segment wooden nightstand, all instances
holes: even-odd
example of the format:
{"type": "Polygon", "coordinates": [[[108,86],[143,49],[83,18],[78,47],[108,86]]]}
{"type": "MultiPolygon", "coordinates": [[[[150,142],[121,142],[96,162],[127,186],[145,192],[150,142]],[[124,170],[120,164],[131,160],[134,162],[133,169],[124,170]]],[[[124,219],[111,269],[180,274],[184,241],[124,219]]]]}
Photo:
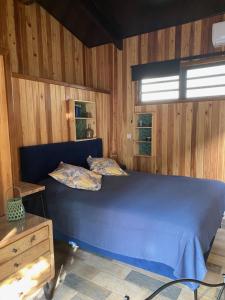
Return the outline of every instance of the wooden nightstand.
{"type": "Polygon", "coordinates": [[[18,187],[20,191],[19,197],[23,197],[23,201],[26,211],[33,213],[38,214],[37,211],[30,211],[29,206],[27,202],[31,200],[32,198],[33,202],[31,206],[32,207],[33,205],[34,208],[34,203],[37,199],[37,201],[41,201],[42,212],[42,216],[45,217],[46,217],[46,211],[45,206],[44,195],[43,194],[45,190],[45,186],[21,181],[17,185],[16,183],[16,187],[18,187]]]}
{"type": "Polygon", "coordinates": [[[21,197],[23,197],[31,195],[35,193],[41,192],[45,190],[45,186],[41,185],[34,184],[26,182],[21,182],[23,181],[19,182],[16,186],[18,186],[21,191],[20,194],[21,197]]]}
{"type": "Polygon", "coordinates": [[[26,214],[25,219],[18,221],[9,223],[5,217],[0,217],[0,299],[7,299],[11,300],[16,299],[26,299],[26,297],[32,294],[49,282],[54,276],[55,271],[54,264],[53,238],[52,233],[52,221],[41,217],[29,214],[26,214]]]}

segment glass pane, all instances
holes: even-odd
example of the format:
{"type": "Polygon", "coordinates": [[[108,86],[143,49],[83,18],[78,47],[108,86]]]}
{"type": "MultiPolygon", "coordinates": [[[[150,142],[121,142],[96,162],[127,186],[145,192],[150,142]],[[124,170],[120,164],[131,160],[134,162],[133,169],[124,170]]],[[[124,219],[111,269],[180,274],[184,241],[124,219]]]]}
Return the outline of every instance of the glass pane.
{"type": "Polygon", "coordinates": [[[147,129],[148,128],[140,128],[139,127],[138,132],[139,130],[138,141],[142,141],[151,142],[152,134],[151,128],[147,129]]]}
{"type": "Polygon", "coordinates": [[[203,97],[212,96],[216,96],[225,95],[225,86],[221,87],[206,88],[198,89],[193,89],[187,90],[187,98],[203,97]]]}
{"type": "Polygon", "coordinates": [[[203,78],[187,80],[187,88],[196,87],[212,86],[215,85],[225,85],[225,76],[217,76],[219,77],[203,78]]]}
{"type": "Polygon", "coordinates": [[[194,78],[202,76],[207,76],[214,75],[225,74],[225,64],[221,65],[208,67],[203,67],[195,69],[191,69],[187,71],[187,78],[194,78]]]}
{"type": "Polygon", "coordinates": [[[142,94],[142,99],[140,99],[144,102],[152,101],[163,100],[178,99],[179,97],[179,91],[167,91],[169,92],[164,92],[150,93],[142,94]]]}
{"type": "Polygon", "coordinates": [[[152,115],[150,114],[139,114],[137,122],[137,127],[151,127],[152,125],[152,115]]]}
{"type": "Polygon", "coordinates": [[[139,147],[139,153],[137,154],[142,155],[149,155],[147,156],[151,155],[151,144],[149,143],[140,143],[138,147],[139,147]]]}
{"type": "Polygon", "coordinates": [[[152,83],[166,81],[170,81],[179,80],[179,76],[177,75],[175,76],[160,77],[154,78],[144,79],[143,78],[142,83],[146,84],[144,83],[152,83]]]}
{"type": "Polygon", "coordinates": [[[76,138],[79,139],[84,139],[86,136],[86,129],[87,127],[86,120],[81,119],[77,119],[76,122],[76,138]]]}
{"type": "Polygon", "coordinates": [[[86,115],[86,104],[84,103],[77,102],[75,105],[75,116],[78,117],[85,117],[86,115]]]}
{"type": "Polygon", "coordinates": [[[142,92],[161,91],[166,90],[178,90],[179,88],[179,81],[174,81],[170,82],[166,81],[168,82],[158,83],[148,84],[142,85],[142,92]]]}

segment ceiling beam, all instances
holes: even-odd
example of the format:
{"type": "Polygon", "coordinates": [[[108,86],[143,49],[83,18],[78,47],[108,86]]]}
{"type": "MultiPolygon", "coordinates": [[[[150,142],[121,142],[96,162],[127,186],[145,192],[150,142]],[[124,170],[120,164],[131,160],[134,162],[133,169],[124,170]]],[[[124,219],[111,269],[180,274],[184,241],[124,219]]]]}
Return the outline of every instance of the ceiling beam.
{"type": "Polygon", "coordinates": [[[36,2],[36,0],[17,0],[20,2],[25,5],[30,5],[36,2]]]}
{"type": "Polygon", "coordinates": [[[123,48],[123,40],[116,27],[115,22],[114,23],[107,18],[100,10],[97,6],[95,1],[93,0],[80,0],[80,3],[89,15],[102,29],[108,36],[109,38],[118,49],[122,50],[123,48]]]}

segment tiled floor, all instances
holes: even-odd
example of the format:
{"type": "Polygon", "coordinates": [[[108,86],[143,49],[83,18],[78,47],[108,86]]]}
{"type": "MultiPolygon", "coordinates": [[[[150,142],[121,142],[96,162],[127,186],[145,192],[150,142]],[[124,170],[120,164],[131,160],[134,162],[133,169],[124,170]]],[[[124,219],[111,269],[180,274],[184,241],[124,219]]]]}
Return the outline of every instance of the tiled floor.
{"type": "MultiPolygon", "coordinates": [[[[129,295],[131,300],[143,300],[164,283],[168,281],[168,279],[159,275],[121,263],[116,261],[103,258],[84,251],[79,250],[75,253],[71,248],[64,244],[56,244],[56,269],[63,263],[63,268],[62,275],[54,296],[54,300],[123,300],[125,295],[129,295]]],[[[213,283],[222,281],[221,273],[225,272],[225,222],[223,223],[224,228],[219,230],[215,239],[211,253],[208,260],[208,273],[205,280],[213,283]]],[[[172,287],[156,298],[162,300],[193,300],[193,293],[186,287],[182,285],[178,285],[172,287]]],[[[206,288],[201,287],[199,291],[199,300],[212,300],[216,299],[216,294],[219,290],[206,288]]],[[[40,293],[35,299],[44,299],[40,293]]]]}

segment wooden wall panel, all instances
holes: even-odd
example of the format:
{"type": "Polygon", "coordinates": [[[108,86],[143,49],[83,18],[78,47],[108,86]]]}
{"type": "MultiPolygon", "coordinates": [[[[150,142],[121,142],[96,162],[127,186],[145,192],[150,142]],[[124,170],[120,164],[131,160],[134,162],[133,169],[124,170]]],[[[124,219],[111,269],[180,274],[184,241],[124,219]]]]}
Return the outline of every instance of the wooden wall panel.
{"type": "Polygon", "coordinates": [[[69,141],[69,128],[67,118],[66,100],[71,99],[89,100],[96,101],[97,111],[97,136],[103,138],[104,150],[104,155],[108,157],[110,146],[110,94],[70,87],[60,84],[14,77],[12,80],[13,88],[13,101],[10,105],[10,109],[13,110],[13,117],[10,123],[10,127],[12,134],[12,161],[14,182],[17,182],[20,178],[19,158],[18,151],[19,147],[40,144],[69,141]]]}
{"type": "Polygon", "coordinates": [[[138,157],[134,158],[134,168],[138,170],[150,171],[156,173],[165,174],[182,175],[203,178],[219,179],[225,181],[225,164],[224,160],[225,156],[224,140],[225,134],[225,101],[213,101],[172,104],[137,106],[135,110],[138,112],[156,112],[157,117],[156,128],[156,156],[151,158],[142,158],[138,157]]]}
{"type": "MultiPolygon", "coordinates": [[[[112,45],[105,45],[90,49],[86,47],[43,9],[38,5],[24,6],[16,0],[1,0],[0,5],[0,46],[9,49],[11,60],[12,70],[19,73],[85,85],[99,88],[112,89],[112,103],[110,102],[111,121],[110,140],[110,153],[118,153],[119,160],[126,164],[128,168],[143,169],[153,172],[160,172],[166,174],[180,174],[203,177],[212,177],[223,178],[223,166],[224,156],[220,149],[224,149],[224,125],[221,121],[224,107],[223,101],[217,102],[213,101],[182,104],[159,105],[154,107],[157,117],[157,145],[158,151],[154,159],[137,159],[133,157],[132,141],[127,140],[127,134],[133,131],[134,110],[136,98],[136,85],[131,80],[131,65],[170,59],[192,55],[205,54],[222,50],[213,48],[211,41],[211,29],[214,22],[225,20],[225,16],[221,15],[178,26],[136,36],[124,40],[124,51],[119,51],[112,45]],[[210,167],[212,161],[216,162],[210,171],[210,167]]],[[[32,106],[31,115],[35,116],[35,120],[41,120],[38,128],[32,130],[30,139],[41,143],[67,139],[67,133],[62,120],[60,124],[62,132],[55,130],[55,125],[51,110],[57,114],[58,108],[58,98],[55,98],[56,104],[44,100],[56,93],[55,88],[45,84],[40,83],[38,88],[29,92],[32,88],[28,87],[28,95],[19,103],[15,102],[12,108],[20,114],[14,114],[19,134],[12,138],[11,143],[21,144],[20,136],[25,143],[30,142],[28,132],[32,129],[26,129],[24,121],[19,121],[23,114],[26,121],[31,118],[21,109],[27,104],[32,106]],[[35,93],[36,90],[37,103],[29,99],[29,93],[35,93]]],[[[14,94],[18,94],[21,88],[18,82],[14,84],[14,94]]],[[[70,88],[66,87],[65,93],[70,95],[70,88]]],[[[61,93],[57,88],[57,96],[61,93]]],[[[147,106],[149,111],[153,106],[147,106]]],[[[32,119],[30,124],[34,126],[32,119]]]]}
{"type": "MultiPolygon", "coordinates": [[[[1,106],[0,113],[0,216],[4,215],[5,210],[5,206],[7,198],[7,191],[12,185],[11,161],[10,150],[9,132],[8,123],[8,112],[7,103],[6,82],[4,62],[4,59],[2,55],[0,55],[0,108],[1,106]]],[[[10,194],[8,192],[8,197],[10,194]]]]}
{"type": "MultiPolygon", "coordinates": [[[[224,173],[224,131],[225,121],[224,117],[225,101],[215,101],[214,99],[204,102],[176,103],[170,104],[148,105],[135,108],[135,104],[137,99],[137,84],[131,81],[131,66],[138,64],[177,58],[193,55],[205,54],[225,50],[220,48],[218,49],[213,48],[211,40],[212,23],[225,20],[225,15],[221,15],[176,27],[169,28],[125,39],[123,51],[119,51],[113,48],[113,61],[111,67],[105,60],[105,73],[111,73],[107,70],[112,70],[112,76],[113,120],[112,152],[117,152],[120,161],[127,165],[128,168],[156,173],[191,176],[205,178],[213,178],[225,180],[224,173]],[[127,133],[133,133],[133,127],[134,113],[135,109],[147,112],[153,110],[156,114],[156,129],[157,133],[156,144],[156,156],[152,158],[136,158],[133,153],[132,140],[127,140],[127,133]]],[[[92,80],[95,82],[96,78],[92,80]]]]}
{"type": "Polygon", "coordinates": [[[82,85],[86,84],[85,80],[85,69],[86,67],[84,55],[85,57],[86,48],[82,43],[41,7],[37,3],[27,6],[21,3],[17,0],[0,0],[0,47],[9,49],[11,61],[12,71],[23,74],[53,79],[82,85]]]}

